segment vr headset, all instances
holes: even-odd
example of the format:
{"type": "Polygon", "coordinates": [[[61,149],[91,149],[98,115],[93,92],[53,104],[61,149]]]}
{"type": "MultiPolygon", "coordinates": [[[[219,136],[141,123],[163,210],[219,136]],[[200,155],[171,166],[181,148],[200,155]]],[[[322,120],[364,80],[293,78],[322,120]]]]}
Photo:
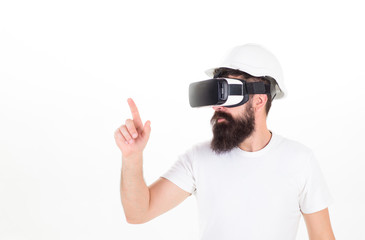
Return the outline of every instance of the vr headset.
{"type": "Polygon", "coordinates": [[[191,107],[220,106],[230,107],[234,107],[242,105],[249,100],[249,94],[267,94],[271,93],[271,88],[270,84],[266,84],[263,82],[247,82],[243,80],[238,79],[224,78],[214,78],[208,80],[196,82],[189,85],[189,102],[191,107]]]}

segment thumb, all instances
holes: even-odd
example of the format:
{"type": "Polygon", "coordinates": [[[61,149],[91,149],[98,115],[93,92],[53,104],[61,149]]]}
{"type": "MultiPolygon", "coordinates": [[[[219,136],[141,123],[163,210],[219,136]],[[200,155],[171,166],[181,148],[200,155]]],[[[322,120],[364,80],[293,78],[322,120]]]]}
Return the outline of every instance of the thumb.
{"type": "Polygon", "coordinates": [[[150,135],[151,129],[151,123],[148,119],[144,125],[143,129],[143,133],[142,133],[143,135],[143,139],[144,137],[147,141],[148,140],[150,135]]]}

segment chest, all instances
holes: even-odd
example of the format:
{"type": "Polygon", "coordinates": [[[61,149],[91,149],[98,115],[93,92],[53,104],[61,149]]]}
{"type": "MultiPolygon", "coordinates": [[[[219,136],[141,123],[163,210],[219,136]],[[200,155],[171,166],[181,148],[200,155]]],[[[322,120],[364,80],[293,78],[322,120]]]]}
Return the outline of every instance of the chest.
{"type": "Polygon", "coordinates": [[[221,209],[225,212],[240,210],[241,211],[262,211],[287,208],[286,209],[298,210],[298,198],[300,191],[300,169],[287,162],[287,159],[261,158],[263,159],[230,159],[226,161],[213,160],[202,164],[198,167],[196,177],[197,194],[198,204],[203,205],[205,209],[221,209]]]}

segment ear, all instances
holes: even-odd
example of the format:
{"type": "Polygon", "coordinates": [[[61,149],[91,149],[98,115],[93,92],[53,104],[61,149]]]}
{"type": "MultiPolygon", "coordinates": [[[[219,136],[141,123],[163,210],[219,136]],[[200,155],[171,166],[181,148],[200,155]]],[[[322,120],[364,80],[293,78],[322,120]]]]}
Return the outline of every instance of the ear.
{"type": "Polygon", "coordinates": [[[268,99],[268,98],[266,94],[255,94],[253,98],[252,106],[254,109],[254,111],[258,113],[262,112],[266,113],[266,111],[265,106],[268,99]]]}

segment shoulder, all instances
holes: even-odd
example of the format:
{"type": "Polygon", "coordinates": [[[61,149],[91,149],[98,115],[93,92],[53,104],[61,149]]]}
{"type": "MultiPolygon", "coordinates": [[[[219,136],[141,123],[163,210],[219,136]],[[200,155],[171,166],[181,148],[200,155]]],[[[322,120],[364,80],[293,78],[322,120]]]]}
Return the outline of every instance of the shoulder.
{"type": "Polygon", "coordinates": [[[190,147],[188,150],[186,150],[185,154],[192,155],[198,155],[202,154],[206,155],[207,154],[211,154],[212,152],[211,148],[210,147],[210,141],[201,141],[203,142],[199,142],[190,147]]]}
{"type": "Polygon", "coordinates": [[[309,162],[313,159],[314,155],[313,150],[309,147],[301,142],[296,140],[281,136],[279,136],[280,140],[280,144],[277,145],[276,149],[271,156],[276,159],[277,159],[281,166],[286,169],[290,169],[290,171],[296,173],[305,172],[308,167],[309,162]]]}
{"type": "Polygon", "coordinates": [[[273,154],[278,161],[280,166],[283,169],[280,171],[286,172],[295,178],[299,180],[299,186],[303,186],[303,185],[310,175],[312,170],[317,168],[317,161],[315,157],[314,151],[309,147],[301,142],[296,140],[281,136],[281,141],[279,145],[278,143],[276,154],[273,154]]]}
{"type": "Polygon", "coordinates": [[[278,146],[279,149],[290,155],[292,155],[293,154],[299,156],[297,155],[309,156],[313,154],[313,150],[311,148],[304,144],[296,140],[281,136],[282,135],[278,135],[278,137],[281,140],[279,145],[278,146]]]}
{"type": "Polygon", "coordinates": [[[202,141],[194,144],[194,145],[191,146],[180,155],[183,158],[189,159],[192,163],[199,161],[200,162],[205,160],[208,159],[212,160],[212,159],[217,157],[215,153],[212,150],[210,146],[210,142],[212,141],[205,140],[207,141],[202,141]]]}

